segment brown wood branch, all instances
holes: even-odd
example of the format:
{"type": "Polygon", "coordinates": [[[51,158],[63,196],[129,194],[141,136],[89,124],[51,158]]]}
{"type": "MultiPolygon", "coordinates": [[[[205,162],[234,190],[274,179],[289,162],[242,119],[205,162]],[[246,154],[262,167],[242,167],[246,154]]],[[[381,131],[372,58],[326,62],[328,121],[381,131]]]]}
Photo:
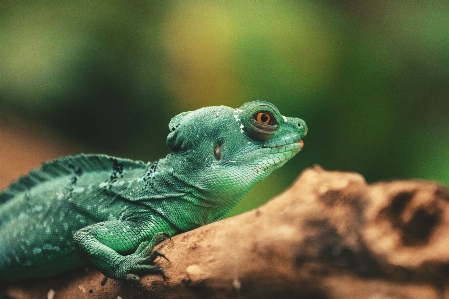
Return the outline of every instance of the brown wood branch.
{"type": "Polygon", "coordinates": [[[174,237],[161,243],[158,248],[170,261],[159,258],[155,262],[164,268],[168,278],[165,282],[159,275],[144,275],[140,282],[120,282],[109,279],[102,287],[103,276],[97,270],[81,270],[51,278],[10,285],[3,293],[15,298],[45,298],[49,295],[58,298],[274,298],[449,298],[449,189],[434,183],[418,181],[394,181],[367,185],[363,177],[355,173],[330,172],[317,167],[305,170],[292,187],[260,208],[241,215],[220,221],[174,237]]]}

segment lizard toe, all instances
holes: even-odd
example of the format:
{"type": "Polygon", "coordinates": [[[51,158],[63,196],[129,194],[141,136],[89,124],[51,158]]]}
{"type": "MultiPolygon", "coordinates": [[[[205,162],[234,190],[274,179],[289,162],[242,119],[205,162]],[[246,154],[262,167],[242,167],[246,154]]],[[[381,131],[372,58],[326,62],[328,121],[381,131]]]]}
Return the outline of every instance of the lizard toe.
{"type": "Polygon", "coordinates": [[[161,257],[167,260],[168,262],[169,260],[164,254],[159,251],[155,250],[156,251],[152,251],[146,258],[146,261],[150,263],[152,263],[157,257],[161,257]]]}

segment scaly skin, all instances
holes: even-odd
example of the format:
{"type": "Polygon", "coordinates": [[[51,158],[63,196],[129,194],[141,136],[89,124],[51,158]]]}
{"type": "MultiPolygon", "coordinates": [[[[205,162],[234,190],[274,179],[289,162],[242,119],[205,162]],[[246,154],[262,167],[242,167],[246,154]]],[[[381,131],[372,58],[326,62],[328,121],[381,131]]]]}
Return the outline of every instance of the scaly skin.
{"type": "Polygon", "coordinates": [[[274,170],[279,168],[300,151],[303,145],[302,138],[307,134],[307,126],[301,119],[282,116],[274,105],[261,101],[246,103],[239,109],[222,106],[203,108],[175,116],[169,124],[170,132],[166,142],[173,152],[153,164],[100,155],[81,155],[54,160],[31,172],[0,193],[0,273],[2,281],[10,281],[55,275],[81,266],[87,263],[96,266],[105,276],[116,279],[138,279],[138,273],[162,273],[161,269],[151,263],[160,253],[151,252],[161,233],[171,236],[220,219],[247,193],[252,186],[266,177],[274,170]]]}

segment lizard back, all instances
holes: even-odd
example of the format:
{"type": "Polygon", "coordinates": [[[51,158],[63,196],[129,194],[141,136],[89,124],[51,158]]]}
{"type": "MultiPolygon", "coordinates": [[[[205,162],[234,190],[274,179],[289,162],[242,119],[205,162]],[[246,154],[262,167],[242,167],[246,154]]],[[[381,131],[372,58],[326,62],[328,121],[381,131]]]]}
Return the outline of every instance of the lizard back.
{"type": "Polygon", "coordinates": [[[146,164],[141,161],[136,161],[128,159],[118,158],[105,155],[87,154],[80,154],[80,155],[65,157],[54,160],[49,162],[43,163],[41,168],[33,169],[26,175],[21,177],[7,188],[1,191],[0,196],[0,206],[7,202],[7,201],[28,191],[34,187],[46,182],[54,182],[55,179],[69,177],[72,183],[76,183],[77,178],[83,173],[88,172],[111,171],[116,173],[120,172],[120,167],[133,168],[145,168],[146,164]]]}

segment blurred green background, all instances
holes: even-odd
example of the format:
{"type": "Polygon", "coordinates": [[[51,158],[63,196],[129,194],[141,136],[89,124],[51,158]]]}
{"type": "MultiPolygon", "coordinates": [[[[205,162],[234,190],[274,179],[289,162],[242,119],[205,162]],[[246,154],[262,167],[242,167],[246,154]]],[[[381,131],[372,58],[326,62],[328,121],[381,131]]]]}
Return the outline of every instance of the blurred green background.
{"type": "Polygon", "coordinates": [[[148,161],[164,157],[169,151],[165,143],[170,118],[180,112],[211,105],[226,105],[237,108],[246,101],[265,100],[276,104],[283,114],[303,118],[309,126],[309,134],[305,139],[305,147],[299,155],[256,187],[230,214],[236,214],[259,205],[285,189],[304,168],[317,164],[326,169],[360,172],[370,182],[381,180],[417,178],[436,180],[447,185],[449,180],[449,4],[445,1],[143,1],[139,2],[97,1],[1,1],[0,6],[0,116],[14,115],[53,129],[84,151],[104,153],[148,161]]]}

